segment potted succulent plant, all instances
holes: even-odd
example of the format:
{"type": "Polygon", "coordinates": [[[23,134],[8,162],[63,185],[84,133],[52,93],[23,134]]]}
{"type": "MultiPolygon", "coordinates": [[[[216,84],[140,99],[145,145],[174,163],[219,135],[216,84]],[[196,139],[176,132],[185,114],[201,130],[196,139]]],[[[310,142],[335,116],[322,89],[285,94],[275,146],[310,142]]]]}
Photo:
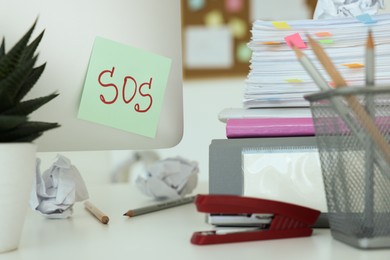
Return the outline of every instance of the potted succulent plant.
{"type": "Polygon", "coordinates": [[[30,42],[30,38],[36,25],[36,21],[27,33],[6,53],[4,36],[0,48],[0,210],[0,253],[14,249],[18,247],[33,181],[35,175],[36,145],[32,142],[48,130],[59,127],[59,123],[34,122],[29,120],[29,115],[34,111],[57,96],[57,92],[46,96],[25,100],[26,94],[34,87],[45,68],[45,64],[35,67],[37,59],[36,50],[43,36],[43,32],[30,42]]]}

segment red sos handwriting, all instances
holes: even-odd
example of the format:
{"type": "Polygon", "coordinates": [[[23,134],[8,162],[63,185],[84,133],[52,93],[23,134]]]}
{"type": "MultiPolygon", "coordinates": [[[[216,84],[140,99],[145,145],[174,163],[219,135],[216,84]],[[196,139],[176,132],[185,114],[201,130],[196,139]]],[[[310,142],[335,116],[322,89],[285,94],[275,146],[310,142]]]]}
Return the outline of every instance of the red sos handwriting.
{"type": "MultiPolygon", "coordinates": [[[[139,95],[143,98],[147,99],[146,106],[145,104],[143,108],[138,102],[134,106],[134,111],[143,113],[147,112],[151,107],[153,103],[153,97],[147,93],[147,89],[151,90],[152,86],[152,78],[147,82],[145,82],[138,86],[138,84],[135,78],[131,76],[124,76],[123,81],[121,95],[122,101],[127,104],[131,103],[136,96],[139,95]]],[[[118,101],[119,91],[119,87],[113,83],[109,82],[103,82],[101,78],[107,74],[110,78],[114,78],[115,66],[110,70],[104,70],[99,74],[98,78],[98,82],[102,87],[107,88],[111,88],[114,92],[114,97],[109,100],[102,94],[100,96],[100,100],[105,104],[113,104],[118,101]]]]}

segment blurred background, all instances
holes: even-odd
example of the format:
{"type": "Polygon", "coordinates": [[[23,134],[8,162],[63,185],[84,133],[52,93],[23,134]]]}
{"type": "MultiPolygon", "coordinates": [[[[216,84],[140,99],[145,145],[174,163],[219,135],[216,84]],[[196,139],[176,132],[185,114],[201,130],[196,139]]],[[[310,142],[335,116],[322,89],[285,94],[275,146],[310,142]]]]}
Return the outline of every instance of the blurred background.
{"type": "MultiPolygon", "coordinates": [[[[212,139],[226,139],[225,125],[218,120],[218,115],[224,108],[235,107],[242,107],[243,92],[245,84],[246,75],[249,71],[249,65],[250,53],[245,44],[250,40],[250,30],[252,22],[256,19],[273,20],[311,19],[317,0],[223,0],[182,0],[183,57],[183,70],[184,134],[181,142],[176,146],[171,148],[152,151],[134,151],[130,150],[112,151],[58,152],[68,157],[79,170],[87,184],[95,184],[111,182],[124,182],[133,180],[139,173],[144,171],[145,165],[159,159],[179,156],[188,160],[197,162],[199,167],[199,179],[204,181],[208,179],[208,149],[212,139]]],[[[37,154],[42,160],[42,170],[46,169],[53,163],[57,153],[49,152],[41,152],[37,154]]],[[[385,0],[386,8],[380,12],[389,12],[390,0],[385,0]]]]}

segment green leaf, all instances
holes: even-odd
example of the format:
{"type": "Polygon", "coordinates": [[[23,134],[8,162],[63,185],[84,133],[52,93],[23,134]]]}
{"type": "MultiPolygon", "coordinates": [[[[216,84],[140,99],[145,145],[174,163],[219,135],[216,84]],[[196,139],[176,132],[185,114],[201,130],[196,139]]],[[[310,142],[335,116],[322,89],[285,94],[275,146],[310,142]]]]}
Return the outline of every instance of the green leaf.
{"type": "Polygon", "coordinates": [[[17,95],[14,100],[16,102],[18,102],[23,99],[24,96],[31,90],[38,80],[43,72],[46,64],[44,64],[40,66],[33,69],[32,70],[27,77],[20,88],[17,95]]]}
{"type": "MultiPolygon", "coordinates": [[[[44,131],[50,130],[56,128],[60,126],[58,123],[36,122],[35,122],[30,121],[20,125],[16,128],[5,132],[0,134],[0,142],[19,142],[22,140],[26,140],[26,138],[30,138],[32,136],[36,136],[36,138],[41,135],[44,131]]],[[[31,139],[29,142],[32,141],[31,139]]]]}
{"type": "Polygon", "coordinates": [[[53,99],[59,95],[58,93],[53,93],[53,94],[42,97],[37,98],[25,101],[22,102],[18,104],[10,109],[3,112],[3,114],[8,115],[23,115],[27,116],[28,115],[53,99]]]}
{"type": "Polygon", "coordinates": [[[29,30],[13,47],[7,54],[5,48],[5,39],[3,38],[0,48],[0,142],[31,142],[42,135],[46,131],[59,127],[59,123],[35,122],[28,121],[28,115],[59,95],[55,93],[49,95],[22,101],[28,92],[32,89],[39,79],[45,68],[45,64],[34,68],[37,58],[35,53],[44,35],[44,30],[29,44],[31,36],[37,22],[37,20],[29,30]]]}
{"type": "Polygon", "coordinates": [[[0,47],[0,61],[5,55],[5,38],[3,37],[1,46],[0,47]]]}
{"type": "Polygon", "coordinates": [[[43,132],[38,132],[40,133],[35,133],[28,136],[25,136],[19,139],[15,139],[14,142],[32,142],[39,137],[43,135],[43,132]]]}
{"type": "Polygon", "coordinates": [[[33,25],[26,33],[14,46],[0,61],[0,80],[1,80],[8,76],[9,73],[18,65],[20,60],[23,55],[23,52],[27,45],[36,24],[36,20],[33,25]]]}
{"type": "Polygon", "coordinates": [[[44,34],[44,31],[42,31],[33,41],[33,42],[28,45],[24,50],[21,58],[19,62],[19,64],[26,62],[34,57],[34,54],[38,46],[41,41],[44,34]]]}
{"type": "Polygon", "coordinates": [[[27,121],[27,117],[25,116],[4,115],[3,115],[0,115],[0,133],[6,131],[7,131],[16,127],[27,121]]]}
{"type": "Polygon", "coordinates": [[[14,105],[18,102],[16,98],[21,87],[24,81],[28,76],[33,68],[36,60],[36,56],[35,58],[24,64],[19,65],[15,70],[10,73],[8,77],[0,81],[0,111],[3,111],[14,105]]]}

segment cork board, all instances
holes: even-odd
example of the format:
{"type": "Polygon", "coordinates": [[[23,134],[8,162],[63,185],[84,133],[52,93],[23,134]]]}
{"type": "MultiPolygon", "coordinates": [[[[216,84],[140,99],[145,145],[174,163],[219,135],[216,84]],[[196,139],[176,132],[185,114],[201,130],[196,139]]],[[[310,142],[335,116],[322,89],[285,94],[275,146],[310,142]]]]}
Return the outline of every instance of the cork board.
{"type": "Polygon", "coordinates": [[[237,76],[247,75],[249,70],[249,61],[252,54],[246,43],[250,42],[252,21],[250,19],[250,0],[182,0],[182,8],[183,68],[183,74],[185,79],[203,78],[237,76]]]}

